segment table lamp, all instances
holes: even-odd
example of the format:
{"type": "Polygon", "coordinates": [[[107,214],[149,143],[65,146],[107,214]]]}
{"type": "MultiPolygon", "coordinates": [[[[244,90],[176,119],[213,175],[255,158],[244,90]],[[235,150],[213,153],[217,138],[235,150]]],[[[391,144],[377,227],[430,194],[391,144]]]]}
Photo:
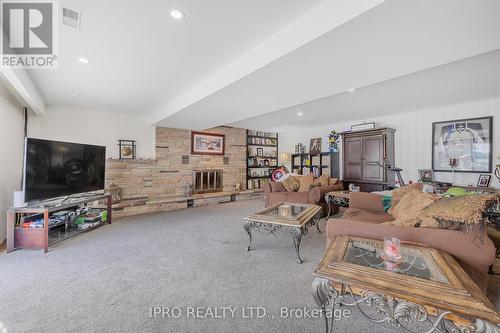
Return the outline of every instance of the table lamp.
{"type": "Polygon", "coordinates": [[[284,165],[289,162],[290,162],[291,158],[291,154],[289,153],[280,153],[279,156],[281,163],[282,169],[287,173],[289,172],[286,166],[284,165]]]}

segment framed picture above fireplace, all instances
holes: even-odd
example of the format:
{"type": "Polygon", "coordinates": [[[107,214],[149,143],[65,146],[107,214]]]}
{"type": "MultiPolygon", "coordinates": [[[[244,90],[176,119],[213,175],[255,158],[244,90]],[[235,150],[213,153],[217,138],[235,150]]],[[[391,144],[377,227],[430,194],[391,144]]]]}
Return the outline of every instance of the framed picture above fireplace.
{"type": "Polygon", "coordinates": [[[225,143],[225,135],[219,134],[208,133],[200,132],[191,132],[191,154],[208,155],[224,155],[225,143]]]}

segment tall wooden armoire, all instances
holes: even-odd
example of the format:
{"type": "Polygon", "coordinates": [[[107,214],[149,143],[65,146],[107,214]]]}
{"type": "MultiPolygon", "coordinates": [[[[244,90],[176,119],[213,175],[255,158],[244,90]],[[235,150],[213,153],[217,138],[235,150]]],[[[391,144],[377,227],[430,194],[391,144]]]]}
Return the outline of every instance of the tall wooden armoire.
{"type": "Polygon", "coordinates": [[[343,133],[343,172],[344,186],[347,188],[350,183],[360,186],[361,192],[383,191],[394,187],[395,183],[395,176],[393,172],[387,170],[382,166],[394,166],[395,160],[394,135],[395,130],[388,128],[375,129],[343,133]]]}

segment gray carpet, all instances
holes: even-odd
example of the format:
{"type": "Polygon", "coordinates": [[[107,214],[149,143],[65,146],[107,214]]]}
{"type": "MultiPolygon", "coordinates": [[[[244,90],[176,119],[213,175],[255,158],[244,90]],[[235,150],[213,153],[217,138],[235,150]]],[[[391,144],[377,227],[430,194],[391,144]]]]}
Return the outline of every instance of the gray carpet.
{"type": "MultiPolygon", "coordinates": [[[[315,308],[310,292],[313,271],[323,254],[325,236],[312,229],[302,242],[302,256],[305,262],[300,265],[296,263],[290,239],[255,234],[252,252],[243,251],[249,238],[242,228],[242,217],[261,208],[263,201],[248,201],[124,219],[64,242],[45,255],[40,251],[17,251],[10,254],[0,253],[0,333],[27,332],[323,332],[323,319],[293,319],[280,317],[280,307],[288,307],[294,309],[315,308]],[[236,307],[234,318],[202,319],[187,318],[187,307],[236,307]],[[181,318],[150,318],[150,306],[181,307],[181,318]],[[265,318],[243,318],[241,307],[263,307],[267,312],[265,318]]],[[[382,325],[368,323],[358,312],[352,311],[352,317],[336,322],[339,332],[398,332],[382,325]]]]}

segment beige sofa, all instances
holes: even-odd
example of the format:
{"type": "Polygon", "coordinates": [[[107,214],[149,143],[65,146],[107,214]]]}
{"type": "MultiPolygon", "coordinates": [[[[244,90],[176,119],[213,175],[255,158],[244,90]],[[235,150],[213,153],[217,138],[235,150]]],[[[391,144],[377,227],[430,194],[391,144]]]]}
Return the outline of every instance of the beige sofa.
{"type": "MultiPolygon", "coordinates": [[[[264,185],[265,195],[265,201],[266,207],[273,205],[280,202],[290,202],[312,204],[320,205],[323,209],[323,216],[326,216],[328,210],[328,206],[325,200],[325,194],[332,191],[338,191],[343,190],[343,185],[339,183],[335,184],[336,185],[314,187],[308,191],[298,192],[289,192],[285,190],[281,183],[274,182],[270,182],[264,185]]],[[[339,207],[336,205],[332,205],[332,212],[338,213],[339,207]]]]}
{"type": "Polygon", "coordinates": [[[403,241],[422,244],[439,249],[454,256],[462,267],[476,284],[485,291],[487,284],[489,266],[495,262],[495,248],[493,243],[487,235],[485,230],[481,231],[480,237],[475,237],[470,233],[458,230],[435,229],[386,225],[381,223],[393,220],[392,216],[384,211],[382,203],[382,197],[375,194],[358,192],[351,193],[349,207],[341,218],[334,218],[327,221],[327,247],[334,241],[335,237],[347,235],[382,240],[387,236],[397,237],[403,241]]]}

